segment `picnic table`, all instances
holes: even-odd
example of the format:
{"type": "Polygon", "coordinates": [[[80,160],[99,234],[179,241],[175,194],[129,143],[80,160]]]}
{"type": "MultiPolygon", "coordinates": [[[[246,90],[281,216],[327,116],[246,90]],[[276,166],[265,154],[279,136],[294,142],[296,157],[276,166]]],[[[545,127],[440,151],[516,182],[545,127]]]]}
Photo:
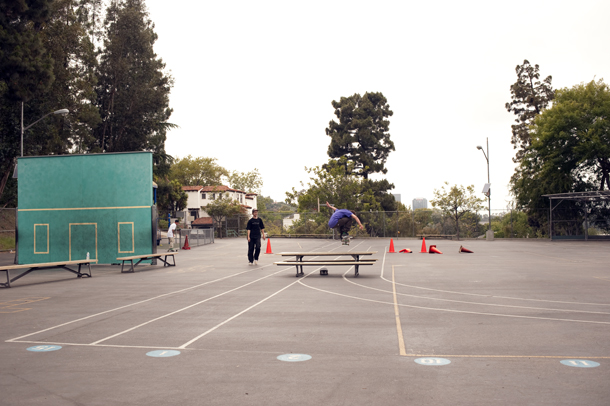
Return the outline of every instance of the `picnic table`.
{"type": "MultiPolygon", "coordinates": [[[[283,252],[276,255],[288,257],[289,256],[294,256],[295,260],[286,260],[273,263],[279,265],[296,265],[296,277],[302,276],[304,275],[303,266],[355,266],[355,277],[359,276],[359,266],[366,265],[373,265],[377,259],[371,258],[364,259],[360,257],[374,254],[378,251],[361,251],[357,252],[283,252]],[[312,260],[305,260],[304,258],[309,256],[312,257],[328,257],[349,256],[353,257],[350,259],[334,259],[312,260]]],[[[328,273],[322,270],[320,275],[325,275],[328,273]]]]}

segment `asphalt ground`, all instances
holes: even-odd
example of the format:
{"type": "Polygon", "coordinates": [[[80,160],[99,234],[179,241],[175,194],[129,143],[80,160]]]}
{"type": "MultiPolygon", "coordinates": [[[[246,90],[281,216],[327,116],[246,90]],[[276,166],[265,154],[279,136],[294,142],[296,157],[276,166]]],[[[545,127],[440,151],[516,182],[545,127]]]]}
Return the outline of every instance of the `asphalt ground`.
{"type": "MultiPolygon", "coordinates": [[[[349,266],[328,267],[328,276],[322,276],[318,266],[305,267],[305,277],[295,278],[295,267],[274,265],[282,256],[261,253],[258,266],[247,265],[245,239],[217,239],[215,243],[178,253],[175,267],[139,265],[135,274],[120,274],[120,266],[94,266],[92,278],[79,278],[63,269],[34,272],[15,282],[12,288],[0,288],[0,405],[487,405],[610,405],[610,244],[606,242],[557,242],[530,240],[462,241],[427,240],[427,245],[435,244],[443,254],[420,254],[421,240],[393,240],[396,253],[388,253],[390,239],[355,239],[348,247],[326,239],[271,239],[272,252],[377,251],[375,266],[361,266],[359,278],[349,266]],[[457,253],[460,244],[473,251],[472,255],[457,253]],[[407,247],[415,253],[397,253],[407,247]]],[[[12,255],[0,254],[0,262],[11,263],[12,255]]]]}

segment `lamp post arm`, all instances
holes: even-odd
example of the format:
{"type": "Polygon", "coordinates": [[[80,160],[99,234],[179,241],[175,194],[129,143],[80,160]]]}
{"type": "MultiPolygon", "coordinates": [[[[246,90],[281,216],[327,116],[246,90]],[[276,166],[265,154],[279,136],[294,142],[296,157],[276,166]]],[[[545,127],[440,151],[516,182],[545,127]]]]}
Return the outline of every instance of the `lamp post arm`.
{"type": "Polygon", "coordinates": [[[28,126],[24,128],[23,127],[23,131],[25,131],[33,126],[37,123],[39,122],[48,116],[55,113],[51,112],[43,116],[39,119],[28,126]]]}

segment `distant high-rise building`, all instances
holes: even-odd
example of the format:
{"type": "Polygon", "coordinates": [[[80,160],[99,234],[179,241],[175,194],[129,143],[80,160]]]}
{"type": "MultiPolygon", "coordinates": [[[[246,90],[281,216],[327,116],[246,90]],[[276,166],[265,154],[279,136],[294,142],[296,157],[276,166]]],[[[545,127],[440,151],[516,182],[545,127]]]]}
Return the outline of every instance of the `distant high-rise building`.
{"type": "Polygon", "coordinates": [[[413,201],[412,206],[413,210],[418,209],[427,209],[427,200],[424,198],[414,198],[413,201]]]}
{"type": "Polygon", "coordinates": [[[401,202],[401,194],[393,194],[394,197],[396,202],[401,202]]]}

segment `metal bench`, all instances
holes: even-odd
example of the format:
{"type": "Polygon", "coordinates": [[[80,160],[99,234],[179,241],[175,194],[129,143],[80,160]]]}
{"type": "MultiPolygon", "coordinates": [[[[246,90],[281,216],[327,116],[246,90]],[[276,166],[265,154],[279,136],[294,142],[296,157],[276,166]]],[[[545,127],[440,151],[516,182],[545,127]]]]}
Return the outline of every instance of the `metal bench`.
{"type": "Polygon", "coordinates": [[[11,283],[34,271],[57,268],[61,268],[77,275],[79,278],[83,276],[91,277],[91,263],[97,263],[97,259],[94,260],[90,259],[85,259],[83,260],[65,261],[34,264],[6,265],[0,265],[0,272],[4,271],[6,273],[7,281],[6,283],[0,283],[0,286],[5,287],[11,287],[11,283]],[[26,271],[11,279],[10,274],[10,270],[25,270],[26,271]],[[88,265],[89,274],[81,272],[82,265],[88,265]],[[74,270],[67,267],[73,265],[78,265],[78,270],[74,270]]]}
{"type": "Polygon", "coordinates": [[[143,261],[146,260],[158,259],[164,263],[164,267],[167,266],[175,266],[175,256],[178,252],[167,252],[165,253],[147,254],[130,256],[126,257],[120,257],[116,259],[122,262],[121,269],[121,273],[135,273],[135,267],[143,261]],[[129,261],[131,265],[130,267],[131,271],[124,271],[124,265],[126,261],[129,261]],[[173,264],[168,262],[168,257],[172,257],[173,264]],[[139,260],[134,264],[133,262],[134,260],[139,260]]]}

